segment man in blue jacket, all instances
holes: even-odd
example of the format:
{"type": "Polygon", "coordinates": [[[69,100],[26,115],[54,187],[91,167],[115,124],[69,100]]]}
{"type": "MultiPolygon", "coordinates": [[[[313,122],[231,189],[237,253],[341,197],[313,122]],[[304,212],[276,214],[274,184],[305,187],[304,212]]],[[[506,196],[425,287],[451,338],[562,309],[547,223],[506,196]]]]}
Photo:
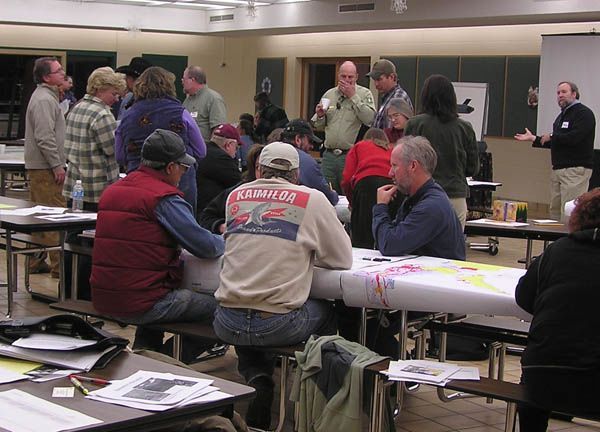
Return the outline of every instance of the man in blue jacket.
{"type": "MultiPolygon", "coordinates": [[[[465,260],[465,242],[461,225],[445,191],[431,178],[437,163],[437,154],[427,139],[419,136],[404,136],[392,151],[390,175],[394,184],[381,186],[377,192],[377,203],[373,208],[372,230],[379,250],[383,255],[393,256],[406,255],[419,255],[460,260],[465,260]],[[391,220],[388,213],[388,205],[398,191],[407,196],[400,207],[395,220],[391,220]]],[[[370,322],[367,331],[367,346],[380,354],[398,358],[398,343],[394,336],[399,331],[398,318],[391,313],[380,321],[387,324],[377,327],[380,322],[370,322]]],[[[409,317],[418,317],[421,313],[409,313],[409,317]]]]}
{"type": "Polygon", "coordinates": [[[461,260],[465,260],[465,242],[461,226],[445,192],[431,177],[437,163],[437,154],[427,139],[423,137],[408,136],[401,139],[392,152],[390,176],[395,184],[381,186],[377,191],[377,203],[373,208],[373,218],[372,229],[379,251],[384,255],[394,256],[411,254],[461,260]],[[407,195],[398,212],[395,220],[391,220],[388,214],[388,205],[398,191],[407,195]]]}

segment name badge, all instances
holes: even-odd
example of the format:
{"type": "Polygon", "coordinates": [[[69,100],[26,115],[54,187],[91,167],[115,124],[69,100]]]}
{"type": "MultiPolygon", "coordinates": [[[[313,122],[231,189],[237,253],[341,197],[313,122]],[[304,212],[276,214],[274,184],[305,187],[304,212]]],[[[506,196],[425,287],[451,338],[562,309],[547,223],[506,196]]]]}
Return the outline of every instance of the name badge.
{"type": "Polygon", "coordinates": [[[192,118],[197,118],[198,114],[198,112],[190,112],[192,118]]]}
{"type": "Polygon", "coordinates": [[[567,128],[569,127],[569,123],[570,122],[566,121],[564,123],[563,121],[561,128],[567,128]]]}

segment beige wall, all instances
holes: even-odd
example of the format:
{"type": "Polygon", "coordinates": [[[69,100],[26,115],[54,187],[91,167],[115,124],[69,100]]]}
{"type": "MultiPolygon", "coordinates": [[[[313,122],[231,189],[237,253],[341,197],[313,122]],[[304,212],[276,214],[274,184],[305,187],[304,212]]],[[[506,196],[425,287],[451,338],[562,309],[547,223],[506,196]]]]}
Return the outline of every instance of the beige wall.
{"type": "MultiPolygon", "coordinates": [[[[585,32],[600,23],[581,23],[577,24],[556,24],[427,29],[365,31],[267,36],[198,36],[102,30],[73,29],[0,25],[0,45],[9,48],[44,48],[56,50],[96,50],[117,52],[119,65],[128,63],[131,57],[144,53],[182,55],[188,56],[190,64],[201,64],[207,71],[209,86],[222,93],[227,103],[230,121],[235,121],[242,111],[254,112],[252,98],[255,92],[256,70],[256,59],[260,57],[286,57],[286,78],[285,107],[290,117],[298,116],[301,100],[301,59],[305,57],[340,57],[363,56],[376,60],[380,55],[540,55],[541,34],[585,32]]],[[[549,151],[532,149],[527,145],[510,139],[488,138],[488,144],[494,156],[495,180],[504,184],[497,194],[501,197],[541,203],[548,203],[549,151]]]]}

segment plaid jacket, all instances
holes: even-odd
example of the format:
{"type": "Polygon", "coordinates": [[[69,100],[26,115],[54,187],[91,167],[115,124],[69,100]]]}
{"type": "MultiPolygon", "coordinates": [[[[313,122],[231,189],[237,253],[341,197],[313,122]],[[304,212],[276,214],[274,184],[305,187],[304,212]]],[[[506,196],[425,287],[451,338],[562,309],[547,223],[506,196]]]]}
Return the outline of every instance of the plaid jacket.
{"type": "Polygon", "coordinates": [[[412,102],[409,96],[405,90],[398,84],[392,90],[384,95],[378,110],[374,119],[371,126],[372,127],[383,129],[389,128],[391,127],[391,123],[388,118],[387,114],[387,110],[389,102],[392,98],[399,98],[404,100],[414,109],[412,102]]]}
{"type": "Polygon", "coordinates": [[[65,138],[65,149],[68,165],[66,178],[63,190],[64,197],[70,198],[73,186],[78,179],[82,181],[85,202],[97,203],[104,189],[110,184],[119,179],[119,168],[115,158],[114,141],[115,131],[117,124],[109,107],[96,97],[86,94],[82,100],[73,107],[67,116],[65,138]]]}

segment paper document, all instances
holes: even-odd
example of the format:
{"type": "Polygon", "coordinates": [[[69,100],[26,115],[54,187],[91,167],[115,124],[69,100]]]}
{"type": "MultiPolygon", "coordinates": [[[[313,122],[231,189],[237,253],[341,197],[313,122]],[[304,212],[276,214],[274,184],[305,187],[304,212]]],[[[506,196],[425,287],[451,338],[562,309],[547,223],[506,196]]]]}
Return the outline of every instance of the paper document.
{"type": "Polygon", "coordinates": [[[440,362],[421,360],[409,360],[391,361],[387,373],[389,377],[404,381],[415,381],[433,383],[431,384],[441,383],[460,370],[459,366],[452,364],[440,362]]]}
{"type": "Polygon", "coordinates": [[[76,374],[82,372],[81,370],[69,369],[63,369],[52,366],[46,365],[42,365],[42,366],[26,373],[26,375],[31,381],[36,382],[43,382],[61,378],[66,377],[72,374],[76,374]]]}
{"type": "Polygon", "coordinates": [[[29,216],[35,214],[60,214],[64,213],[67,209],[62,207],[52,207],[37,205],[37,206],[26,208],[20,208],[12,210],[0,210],[0,215],[13,216],[29,216]]]}
{"type": "Polygon", "coordinates": [[[7,357],[0,357],[0,370],[10,371],[22,374],[30,371],[42,366],[42,363],[30,361],[23,360],[7,357]]]}
{"type": "Polygon", "coordinates": [[[483,218],[484,219],[480,219],[468,221],[470,223],[475,223],[495,226],[514,227],[519,227],[528,226],[528,223],[521,222],[499,221],[491,219],[487,219],[483,218]]]}
{"type": "Polygon", "coordinates": [[[549,219],[532,219],[530,221],[532,222],[536,225],[563,226],[564,224],[557,220],[549,219]]]}
{"type": "Polygon", "coordinates": [[[91,220],[97,220],[97,213],[66,213],[64,214],[59,214],[40,216],[36,216],[36,218],[48,220],[53,221],[68,221],[91,220]]]}
{"type": "Polygon", "coordinates": [[[44,350],[32,349],[16,347],[11,345],[0,343],[0,355],[26,360],[42,362],[47,364],[86,371],[91,370],[98,360],[107,353],[116,347],[111,346],[102,351],[87,350],[83,351],[66,351],[44,350]]]}
{"type": "Polygon", "coordinates": [[[12,389],[4,392],[0,392],[0,427],[8,430],[12,432],[55,432],[83,427],[95,424],[102,423],[102,421],[74,410],[69,409],[16,389],[12,389]]]}
{"type": "Polygon", "coordinates": [[[182,376],[166,373],[143,371],[138,371],[129,377],[122,380],[113,381],[111,385],[92,392],[87,397],[95,400],[127,406],[135,408],[156,411],[161,411],[185,404],[196,403],[199,398],[219,389],[212,386],[213,380],[182,376]]]}
{"type": "Polygon", "coordinates": [[[33,349],[42,349],[63,351],[66,350],[73,350],[94,345],[98,342],[94,340],[87,340],[61,335],[46,333],[33,333],[26,337],[23,337],[13,342],[12,345],[17,347],[33,349]]]}

